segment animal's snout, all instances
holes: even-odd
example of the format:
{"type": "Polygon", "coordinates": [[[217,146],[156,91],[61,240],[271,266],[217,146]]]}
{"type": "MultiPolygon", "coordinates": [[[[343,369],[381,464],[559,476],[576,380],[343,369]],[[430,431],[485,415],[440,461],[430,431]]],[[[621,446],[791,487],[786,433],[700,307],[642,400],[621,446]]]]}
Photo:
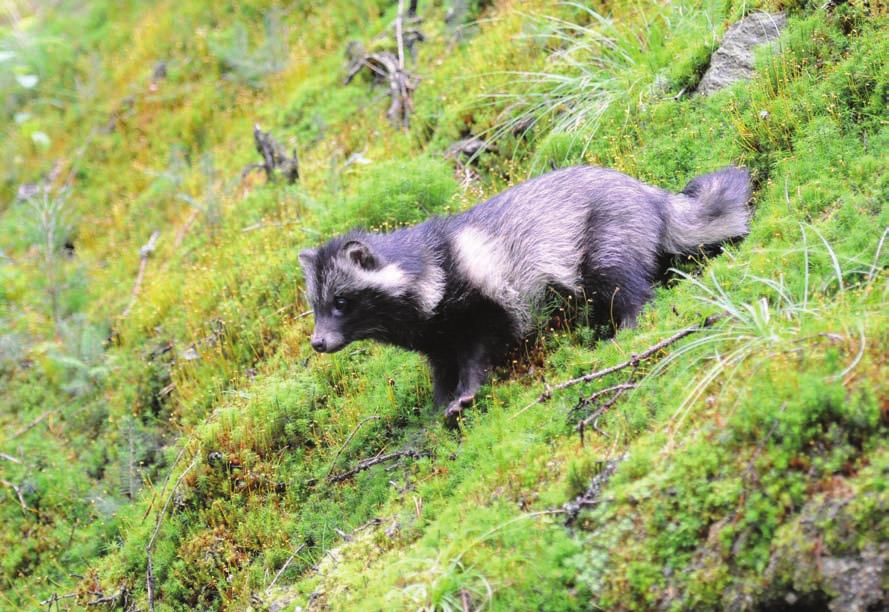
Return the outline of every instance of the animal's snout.
{"type": "Polygon", "coordinates": [[[310,343],[313,349],[318,352],[325,352],[327,345],[325,338],[313,335],[311,339],[310,343]]]}

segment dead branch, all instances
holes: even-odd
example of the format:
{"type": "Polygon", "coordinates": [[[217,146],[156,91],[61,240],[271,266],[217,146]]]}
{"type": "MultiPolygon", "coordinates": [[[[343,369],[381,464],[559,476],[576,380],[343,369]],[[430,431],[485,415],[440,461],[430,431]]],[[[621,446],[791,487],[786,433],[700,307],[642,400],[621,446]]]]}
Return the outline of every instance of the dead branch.
{"type": "Polygon", "coordinates": [[[284,146],[272,137],[271,132],[263,132],[257,123],[253,132],[256,149],[263,161],[259,163],[250,164],[244,168],[241,174],[242,181],[253,170],[264,170],[268,182],[275,180],[276,172],[281,171],[287,183],[293,185],[299,178],[299,163],[296,148],[292,149],[292,155],[288,156],[284,146]]]}
{"type": "Polygon", "coordinates": [[[601,496],[602,491],[616,470],[620,462],[626,458],[626,454],[619,457],[606,461],[602,469],[593,477],[591,482],[586,490],[571,501],[564,504],[562,509],[566,516],[566,525],[571,526],[576,520],[581,509],[588,507],[592,507],[602,501],[601,496]]]}
{"type": "Polygon", "coordinates": [[[419,458],[422,454],[412,449],[407,449],[383,455],[380,455],[359,461],[356,466],[340,474],[328,478],[328,482],[335,483],[343,481],[351,478],[355,475],[376,465],[404,457],[419,458]]]}
{"type": "Polygon", "coordinates": [[[179,229],[176,234],[173,246],[174,251],[178,250],[185,238],[187,234],[200,214],[201,211],[197,208],[193,208],[185,222],[179,229]]]}
{"type": "Polygon", "coordinates": [[[397,16],[395,21],[396,39],[398,51],[398,68],[403,71],[405,66],[404,59],[404,46],[403,23],[403,18],[404,0],[399,0],[397,16]]]}
{"type": "Polygon", "coordinates": [[[333,459],[325,478],[329,479],[339,457],[342,452],[352,439],[354,436],[363,425],[372,420],[378,420],[381,418],[377,415],[372,415],[359,422],[340,447],[333,459]]]}
{"type": "Polygon", "coordinates": [[[0,459],[14,463],[18,464],[22,464],[22,460],[14,456],[4,453],[0,452],[0,459]]]}
{"type": "Polygon", "coordinates": [[[55,412],[53,409],[42,414],[34,420],[25,426],[13,433],[7,440],[8,441],[15,439],[23,435],[38,425],[42,422],[49,416],[55,412]]]}
{"type": "Polygon", "coordinates": [[[101,595],[101,596],[94,600],[87,602],[86,606],[98,606],[105,605],[114,606],[120,601],[122,605],[121,607],[125,609],[128,598],[129,592],[126,586],[121,586],[120,590],[115,594],[108,596],[101,595]]]}
{"type": "Polygon", "coordinates": [[[40,606],[46,606],[51,608],[52,604],[58,604],[58,602],[65,599],[70,599],[75,598],[79,595],[75,592],[76,593],[71,593],[60,595],[57,593],[53,593],[51,597],[47,599],[40,602],[40,606]]]}
{"type": "MultiPolygon", "coordinates": [[[[636,388],[636,382],[627,382],[627,383],[616,385],[596,392],[587,398],[581,398],[579,404],[588,404],[592,402],[594,397],[597,398],[612,392],[612,397],[598,407],[593,413],[579,422],[577,429],[580,435],[581,446],[584,444],[584,434],[586,427],[591,425],[598,433],[604,434],[597,426],[597,421],[602,414],[614,405],[623,394],[628,390],[636,388]]],[[[635,369],[628,380],[635,381],[635,369]]]]}
{"type": "MultiPolygon", "coordinates": [[[[178,464],[188,448],[186,444],[180,450],[170,468],[170,473],[168,474],[160,493],[162,498],[171,480],[173,471],[178,464]]],[[[153,509],[157,496],[156,492],[152,497],[152,498],[141,520],[140,524],[143,523],[153,509]]]]}
{"type": "Polygon", "coordinates": [[[460,593],[463,612],[472,612],[471,597],[469,591],[464,588],[461,588],[460,593]]]}
{"type": "Polygon", "coordinates": [[[148,242],[140,248],[139,254],[140,256],[140,264],[131,294],[130,301],[120,317],[124,319],[128,316],[131,310],[135,304],[141,289],[145,273],[147,266],[148,260],[155,250],[160,235],[160,231],[154,231],[151,235],[148,242]]]}
{"type": "Polygon", "coordinates": [[[256,223],[246,227],[241,230],[243,233],[247,233],[261,229],[268,228],[279,228],[284,227],[295,224],[299,222],[298,220],[287,220],[287,221],[267,223],[262,222],[256,223]]]}
{"type": "Polygon", "coordinates": [[[150,612],[154,612],[154,579],[152,559],[152,550],[167,510],[176,490],[190,470],[194,468],[200,457],[200,453],[197,453],[186,469],[181,473],[157,516],[155,527],[148,543],[145,548],[146,552],[146,584],[149,608],[150,612]]]}
{"type": "Polygon", "coordinates": [[[295,557],[305,548],[306,544],[302,542],[297,548],[290,556],[284,564],[278,571],[270,584],[267,588],[267,590],[272,589],[277,581],[284,572],[289,566],[295,557]]]}
{"type": "Polygon", "coordinates": [[[716,314],[708,317],[700,324],[683,329],[672,336],[653,345],[641,353],[632,355],[630,359],[617,365],[606,368],[548,387],[539,397],[535,403],[541,403],[550,399],[554,391],[562,390],[578,384],[590,382],[622,370],[628,367],[634,367],[676,342],[694,333],[710,327],[723,318],[724,314],[716,314]]]}
{"type": "Polygon", "coordinates": [[[581,397],[574,409],[575,410],[585,405],[589,405],[604,396],[610,393],[623,392],[636,388],[637,385],[633,382],[628,382],[619,384],[599,390],[586,397],[581,397]]]}
{"type": "Polygon", "coordinates": [[[15,493],[22,508],[25,512],[30,511],[25,501],[20,488],[13,483],[4,479],[0,479],[0,484],[12,489],[15,493]]]}

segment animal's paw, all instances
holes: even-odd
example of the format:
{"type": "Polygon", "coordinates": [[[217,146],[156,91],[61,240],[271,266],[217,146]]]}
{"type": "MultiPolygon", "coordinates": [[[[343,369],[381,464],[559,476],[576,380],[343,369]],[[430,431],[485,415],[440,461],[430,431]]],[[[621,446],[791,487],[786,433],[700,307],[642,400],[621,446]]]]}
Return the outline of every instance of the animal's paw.
{"type": "Polygon", "coordinates": [[[450,428],[456,428],[464,408],[471,406],[475,398],[475,395],[464,395],[452,401],[445,410],[444,416],[446,425],[450,428]]]}

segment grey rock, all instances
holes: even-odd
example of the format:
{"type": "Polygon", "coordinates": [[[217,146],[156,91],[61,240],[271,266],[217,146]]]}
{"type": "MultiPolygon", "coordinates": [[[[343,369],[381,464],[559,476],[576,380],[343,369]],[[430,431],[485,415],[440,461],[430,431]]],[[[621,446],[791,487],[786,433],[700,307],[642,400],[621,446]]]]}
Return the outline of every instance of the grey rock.
{"type": "Polygon", "coordinates": [[[741,80],[748,80],[755,75],[754,56],[754,48],[775,41],[786,24],[786,16],[782,13],[771,13],[758,12],[750,15],[732,25],[725,34],[721,45],[712,55],[710,64],[696,91],[703,95],[709,95],[741,80]]]}
{"type": "Polygon", "coordinates": [[[857,556],[839,557],[827,557],[822,560],[822,571],[830,586],[837,595],[829,604],[830,611],[865,612],[876,607],[883,609],[889,605],[889,595],[883,591],[882,584],[887,575],[887,558],[889,558],[889,544],[885,543],[879,546],[872,545],[865,548],[857,556]]]}
{"type": "Polygon", "coordinates": [[[473,158],[483,152],[488,151],[492,148],[489,143],[477,136],[470,136],[452,144],[445,153],[445,159],[460,159],[461,156],[467,158],[473,158]]]}

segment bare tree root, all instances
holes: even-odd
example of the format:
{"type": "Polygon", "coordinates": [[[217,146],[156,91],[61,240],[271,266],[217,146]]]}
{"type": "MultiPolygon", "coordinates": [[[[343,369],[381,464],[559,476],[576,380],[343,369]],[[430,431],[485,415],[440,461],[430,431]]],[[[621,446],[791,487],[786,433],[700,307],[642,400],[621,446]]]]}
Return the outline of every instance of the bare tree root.
{"type": "Polygon", "coordinates": [[[255,170],[263,170],[269,182],[275,180],[276,174],[279,170],[288,184],[292,184],[299,180],[299,163],[296,148],[292,150],[292,155],[288,156],[285,147],[272,137],[271,132],[263,132],[257,123],[253,131],[255,147],[262,159],[262,163],[251,164],[245,167],[241,175],[242,180],[251,172],[255,170]]]}
{"type": "MultiPolygon", "coordinates": [[[[412,95],[418,85],[418,79],[405,69],[405,48],[413,56],[414,45],[426,38],[418,29],[405,29],[404,2],[400,0],[398,13],[395,23],[396,52],[384,51],[367,54],[360,43],[352,43],[348,52],[351,57],[344,84],[348,85],[365,68],[371,72],[375,80],[388,83],[389,89],[390,105],[387,111],[387,118],[395,125],[405,129],[409,128],[409,115],[414,110],[412,95]]],[[[416,2],[411,1],[407,16],[409,21],[417,21],[416,12],[416,2]]]]}
{"type": "Polygon", "coordinates": [[[335,483],[343,481],[351,478],[357,474],[379,464],[405,457],[410,457],[416,459],[420,457],[421,453],[412,449],[407,449],[383,455],[379,455],[359,461],[356,466],[346,471],[328,478],[328,482],[335,483]]]}

